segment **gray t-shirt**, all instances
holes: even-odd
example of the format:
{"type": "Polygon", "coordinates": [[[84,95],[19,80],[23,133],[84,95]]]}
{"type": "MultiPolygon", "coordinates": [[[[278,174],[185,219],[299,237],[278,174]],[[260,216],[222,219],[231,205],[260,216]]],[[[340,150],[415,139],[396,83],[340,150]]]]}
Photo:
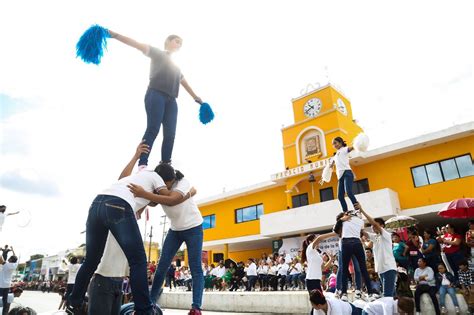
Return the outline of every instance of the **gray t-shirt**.
{"type": "Polygon", "coordinates": [[[172,97],[178,97],[180,83],[183,78],[181,71],[172,61],[168,53],[159,49],[155,47],[150,46],[149,51],[147,56],[151,59],[149,88],[159,91],[163,92],[172,97]]]}

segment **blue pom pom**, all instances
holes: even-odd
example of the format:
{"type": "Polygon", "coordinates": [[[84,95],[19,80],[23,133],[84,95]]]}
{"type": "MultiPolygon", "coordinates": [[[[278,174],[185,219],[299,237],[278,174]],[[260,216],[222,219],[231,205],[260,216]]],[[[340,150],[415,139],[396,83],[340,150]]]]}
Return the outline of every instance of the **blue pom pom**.
{"type": "Polygon", "coordinates": [[[107,44],[107,38],[111,38],[108,30],[98,25],[94,25],[87,29],[84,33],[80,38],[76,46],[77,57],[80,57],[84,62],[88,63],[92,63],[96,65],[100,64],[103,53],[106,48],[107,44]]]}
{"type": "Polygon", "coordinates": [[[199,120],[200,118],[201,123],[206,124],[210,123],[214,118],[214,114],[212,110],[212,109],[208,103],[202,103],[200,107],[199,120]]]}

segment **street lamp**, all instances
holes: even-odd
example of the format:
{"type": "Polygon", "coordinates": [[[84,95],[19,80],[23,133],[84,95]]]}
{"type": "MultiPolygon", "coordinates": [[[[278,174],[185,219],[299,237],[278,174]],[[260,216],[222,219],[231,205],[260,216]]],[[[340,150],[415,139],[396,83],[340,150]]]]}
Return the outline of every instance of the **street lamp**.
{"type": "Polygon", "coordinates": [[[153,227],[152,225],[150,228],[149,238],[149,242],[148,259],[148,264],[151,260],[151,248],[153,233],[152,235],[153,227]]]}

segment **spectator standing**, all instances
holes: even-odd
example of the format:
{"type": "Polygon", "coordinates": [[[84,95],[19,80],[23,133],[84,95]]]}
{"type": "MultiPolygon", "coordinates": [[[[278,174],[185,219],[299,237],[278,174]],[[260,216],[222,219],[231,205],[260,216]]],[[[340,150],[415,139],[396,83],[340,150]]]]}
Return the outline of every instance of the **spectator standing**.
{"type": "Polygon", "coordinates": [[[446,255],[446,257],[456,279],[458,278],[458,274],[459,264],[464,258],[461,249],[461,243],[462,239],[461,235],[455,233],[454,227],[450,224],[446,224],[446,233],[438,238],[438,241],[444,244],[443,251],[446,255]]]}
{"type": "Polygon", "coordinates": [[[398,262],[402,268],[408,269],[409,262],[407,256],[408,248],[405,243],[401,239],[399,234],[397,233],[392,233],[393,255],[397,263],[398,262]]]}
{"type": "Polygon", "coordinates": [[[67,301],[69,297],[73,290],[76,279],[76,277],[81,266],[77,257],[73,256],[69,261],[69,263],[65,260],[63,260],[63,263],[67,264],[66,268],[68,273],[67,284],[65,296],[66,300],[67,301]]]}
{"type": "Polygon", "coordinates": [[[12,255],[7,261],[3,260],[3,257],[0,257],[0,263],[1,267],[0,274],[0,290],[2,298],[3,307],[3,311],[2,315],[7,315],[9,311],[10,305],[8,301],[8,297],[11,285],[13,273],[17,269],[18,265],[18,259],[16,255],[12,255]]]}
{"type": "Polygon", "coordinates": [[[436,242],[434,233],[430,230],[425,230],[423,234],[424,241],[422,245],[420,250],[427,262],[428,266],[430,266],[433,270],[437,270],[439,263],[440,263],[438,247],[438,243],[436,242]]]}

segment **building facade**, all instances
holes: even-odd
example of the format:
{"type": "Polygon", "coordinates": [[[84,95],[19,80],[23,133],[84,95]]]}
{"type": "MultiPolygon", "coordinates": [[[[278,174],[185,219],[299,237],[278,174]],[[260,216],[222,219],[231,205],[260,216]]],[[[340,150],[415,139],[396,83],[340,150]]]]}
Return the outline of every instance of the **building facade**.
{"type": "MultiPolygon", "coordinates": [[[[268,181],[201,200],[199,206],[204,218],[204,255],[209,263],[228,258],[238,261],[260,257],[262,253],[271,253],[284,247],[286,251],[295,251],[301,237],[307,234],[330,229],[341,209],[337,196],[337,177],[332,175],[332,181],[322,186],[318,183],[322,170],[334,153],[331,139],[340,136],[349,143],[362,131],[353,118],[350,100],[330,84],[292,100],[295,123],[282,129],[283,151],[285,164],[282,170],[272,175],[268,181]]],[[[362,153],[352,152],[350,162],[356,178],[353,188],[359,201],[371,215],[386,218],[398,214],[414,216],[427,225],[436,225],[440,219],[435,215],[445,203],[457,198],[474,197],[474,170],[472,158],[474,151],[474,123],[470,122],[362,153]]]]}

